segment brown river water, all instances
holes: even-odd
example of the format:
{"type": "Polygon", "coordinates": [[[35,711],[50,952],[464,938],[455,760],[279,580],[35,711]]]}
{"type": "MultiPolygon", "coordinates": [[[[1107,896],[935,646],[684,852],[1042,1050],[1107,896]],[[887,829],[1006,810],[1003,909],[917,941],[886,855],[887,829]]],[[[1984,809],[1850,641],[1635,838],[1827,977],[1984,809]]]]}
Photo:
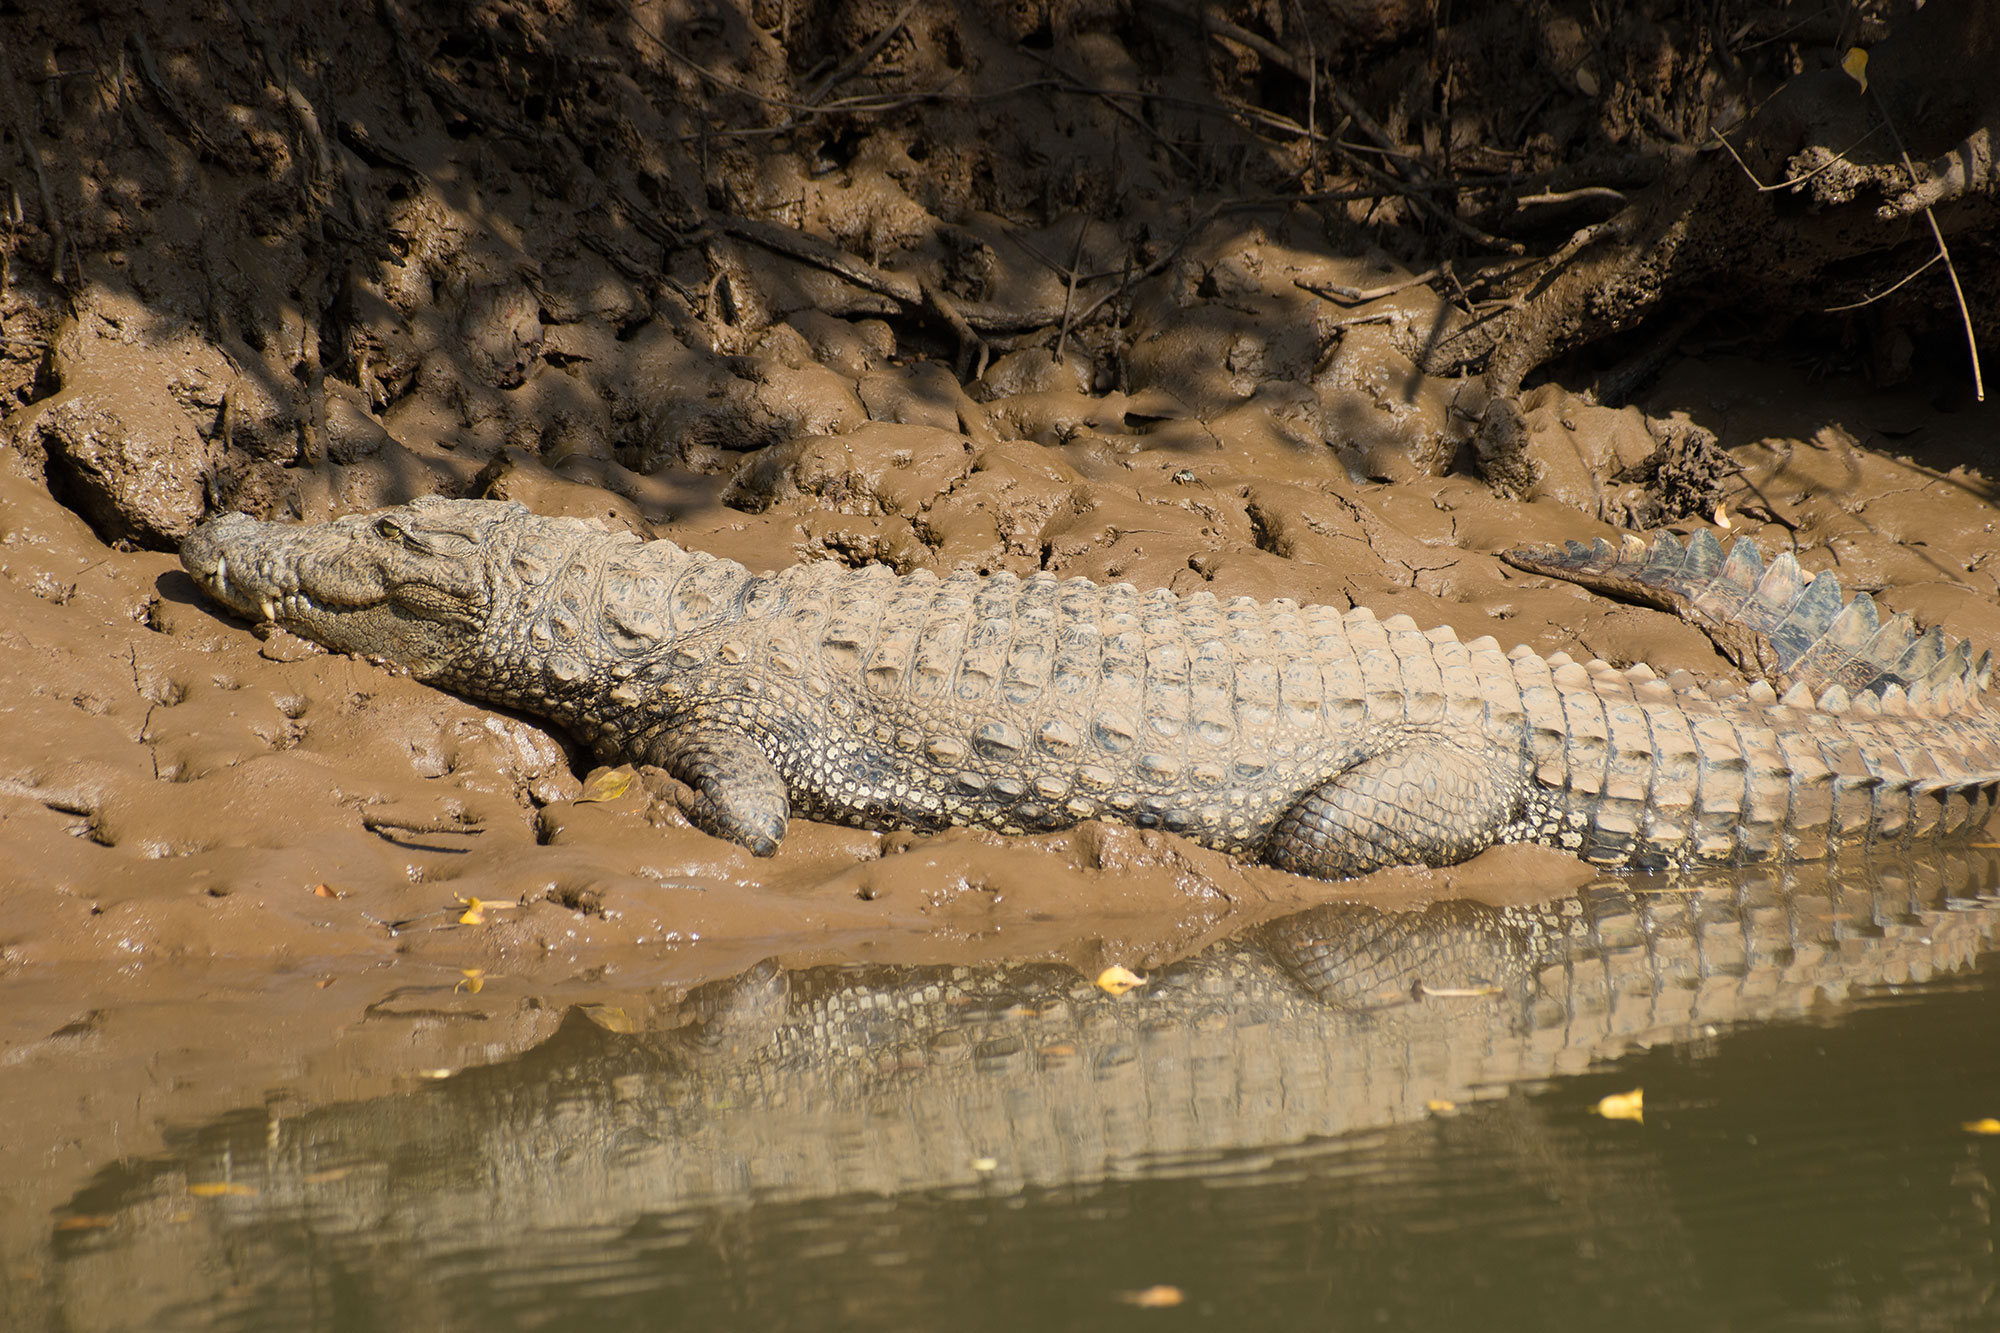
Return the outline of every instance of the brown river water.
{"type": "MultiPolygon", "coordinates": [[[[17,1180],[0,1264],[0,1311],[11,1329],[1339,1327],[1977,1328],[1995,1319],[1993,1172],[2000,1163],[2000,906],[1992,852],[1921,863],[1884,859],[1793,871],[1620,879],[1504,908],[1452,899],[1425,907],[1321,906],[1205,948],[1112,995],[1067,965],[759,967],[645,1012],[578,994],[540,1041],[487,1063],[473,1053],[487,993],[443,978],[381,990],[362,1021],[408,1036],[426,1025],[457,1026],[465,1065],[431,1066],[439,1047],[406,1039],[401,1062],[355,1044],[314,1067],[250,1050],[234,1072],[267,1088],[262,1097],[150,1133],[90,1079],[90,1025],[195,1032],[256,1003],[276,1012],[323,1004],[324,980],[190,976],[209,995],[130,1014],[114,1003],[54,1041],[70,1058],[38,1064],[39,1098],[63,1122],[31,1131],[52,1145],[41,1182],[17,1180]]],[[[169,1046],[151,1071],[162,1082],[203,1077],[169,1046]]]]}

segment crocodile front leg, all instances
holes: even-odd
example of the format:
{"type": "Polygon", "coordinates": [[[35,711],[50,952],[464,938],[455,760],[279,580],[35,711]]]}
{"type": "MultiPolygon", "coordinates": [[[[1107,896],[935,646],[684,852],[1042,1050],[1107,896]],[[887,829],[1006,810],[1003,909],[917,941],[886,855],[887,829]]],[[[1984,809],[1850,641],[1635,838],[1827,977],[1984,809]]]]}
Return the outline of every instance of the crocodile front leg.
{"type": "Polygon", "coordinates": [[[742,845],[761,858],[775,854],[786,835],[790,810],[787,788],[767,755],[753,738],[733,726],[690,721],[657,734],[646,747],[650,760],[693,789],[694,798],[683,811],[691,822],[704,832],[742,845]]]}
{"type": "Polygon", "coordinates": [[[1452,865],[1488,848],[1519,815],[1527,783],[1522,771],[1489,751],[1475,751],[1443,738],[1417,736],[1364,759],[1305,796],[1279,819],[1265,846],[1262,859],[1285,871],[1325,879],[1347,878],[1396,864],[1452,865]]]}

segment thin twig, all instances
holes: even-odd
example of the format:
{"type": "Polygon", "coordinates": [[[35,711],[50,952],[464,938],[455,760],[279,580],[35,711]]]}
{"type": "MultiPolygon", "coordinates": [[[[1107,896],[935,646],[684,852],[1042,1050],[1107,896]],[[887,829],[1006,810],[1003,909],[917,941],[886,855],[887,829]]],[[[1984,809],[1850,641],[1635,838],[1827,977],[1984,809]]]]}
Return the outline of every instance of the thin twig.
{"type": "MultiPolygon", "coordinates": [[[[1976,402],[1984,402],[1983,376],[1975,331],[1960,280],[1941,229],[1930,206],[1925,204],[1922,211],[1933,235],[1939,257],[1944,263],[1960,313],[1968,350],[1976,402]]],[[[1914,191],[1922,188],[1908,151],[1889,114],[1886,104],[1878,94],[1874,99],[1875,106],[1896,145],[1900,159],[1914,191]]],[[[1867,96],[1868,88],[1865,80],[1861,82],[1861,92],[1867,96]]]]}
{"type": "Polygon", "coordinates": [[[1627,195],[1623,192],[1609,187],[1593,186],[1563,191],[1521,196],[1515,200],[1516,206],[1571,203],[1587,200],[1605,200],[1621,204],[1627,203],[1627,195]]]}
{"type": "Polygon", "coordinates": [[[476,824],[466,824],[450,819],[416,820],[364,812],[361,820],[363,827],[370,831],[380,833],[395,831],[425,834],[454,834],[472,836],[483,834],[484,828],[476,824]]]}
{"type": "Polygon", "coordinates": [[[1870,129],[1846,148],[1809,172],[1768,185],[1762,183],[1737,150],[1718,129],[1711,128],[1711,134],[1729,153],[1760,193],[1767,193],[1791,189],[1807,182],[1831,168],[1848,162],[1847,155],[1864,143],[1882,127],[1877,126],[1870,129]]]}
{"type": "Polygon", "coordinates": [[[921,0],[909,0],[890,23],[886,26],[851,59],[831,72],[808,93],[804,99],[807,106],[817,106],[830,91],[865,68],[902,28],[921,0]]]}
{"type": "Polygon", "coordinates": [[[1067,338],[1069,333],[1079,269],[1090,219],[1085,218],[1080,223],[1069,269],[1058,339],[1053,356],[1056,365],[1063,364],[1067,338]]]}
{"type": "Polygon", "coordinates": [[[1200,173],[1198,164],[1145,118],[1120,103],[1119,98],[1135,98],[1143,102],[1149,100],[1148,95],[1103,88],[1085,83],[1071,74],[1051,58],[1027,47],[1022,50],[1042,65],[1060,75],[1065,82],[1065,91],[1098,98],[1118,116],[1137,127],[1177,160],[1191,173],[1200,173]]]}
{"type": "MultiPolygon", "coordinates": [[[[52,241],[50,280],[58,286],[63,285],[63,268],[69,245],[69,240],[54,198],[39,149],[34,141],[32,128],[22,109],[10,62],[4,50],[0,50],[0,99],[15,137],[28,161],[36,180],[43,206],[45,219],[52,241]]],[[[81,279],[79,255],[79,284],[81,279]]]]}
{"type": "Polygon", "coordinates": [[[1326,300],[1348,305],[1361,304],[1399,293],[1411,287],[1426,284],[1445,273],[1445,266],[1440,266],[1375,288],[1363,289],[1337,285],[1321,286],[1309,283],[1302,279],[1294,279],[1294,286],[1326,300]]]}
{"type": "Polygon", "coordinates": [[[1823,313],[1836,313],[1861,308],[1887,297],[1945,258],[1944,254],[1939,253],[1932,256],[1917,268],[1888,287],[1859,301],[1823,308],[1823,313]]]}

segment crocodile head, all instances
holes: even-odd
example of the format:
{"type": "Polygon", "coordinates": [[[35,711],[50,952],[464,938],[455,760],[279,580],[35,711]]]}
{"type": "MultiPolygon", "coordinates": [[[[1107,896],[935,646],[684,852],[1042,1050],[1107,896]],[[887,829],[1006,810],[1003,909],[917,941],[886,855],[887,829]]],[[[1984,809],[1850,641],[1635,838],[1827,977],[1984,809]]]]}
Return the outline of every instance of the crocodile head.
{"type": "Polygon", "coordinates": [[[208,595],[246,618],[272,623],[333,650],[376,657],[404,667],[425,681],[448,676],[476,649],[493,603],[491,530],[498,524],[520,524],[522,506],[429,498],[401,507],[304,526],[262,522],[237,513],[218,517],[198,527],[181,546],[181,561],[208,595]]]}

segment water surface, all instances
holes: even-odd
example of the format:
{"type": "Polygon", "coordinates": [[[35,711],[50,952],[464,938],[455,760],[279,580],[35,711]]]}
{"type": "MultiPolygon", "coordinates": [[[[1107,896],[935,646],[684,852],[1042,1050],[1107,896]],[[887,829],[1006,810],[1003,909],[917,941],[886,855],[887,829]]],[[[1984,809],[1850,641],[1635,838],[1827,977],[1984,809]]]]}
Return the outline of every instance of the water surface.
{"type": "Polygon", "coordinates": [[[704,988],[646,1031],[573,1012],[551,1038],[520,1057],[346,1104],[247,1110],[175,1133],[162,1153],[108,1162],[50,1220],[41,1250],[9,1260],[7,1302],[30,1327],[235,1329],[1388,1327],[1393,1328],[1958,1328],[1996,1323],[1990,1175],[2000,1103],[2000,970],[1989,957],[2000,910],[1985,853],[1970,862],[1613,883],[1528,908],[1320,909],[1207,950],[1114,997],[1064,967],[760,970],[704,988]],[[1643,1088],[1643,1120],[1599,1115],[1601,1098],[1643,1088]]]}

